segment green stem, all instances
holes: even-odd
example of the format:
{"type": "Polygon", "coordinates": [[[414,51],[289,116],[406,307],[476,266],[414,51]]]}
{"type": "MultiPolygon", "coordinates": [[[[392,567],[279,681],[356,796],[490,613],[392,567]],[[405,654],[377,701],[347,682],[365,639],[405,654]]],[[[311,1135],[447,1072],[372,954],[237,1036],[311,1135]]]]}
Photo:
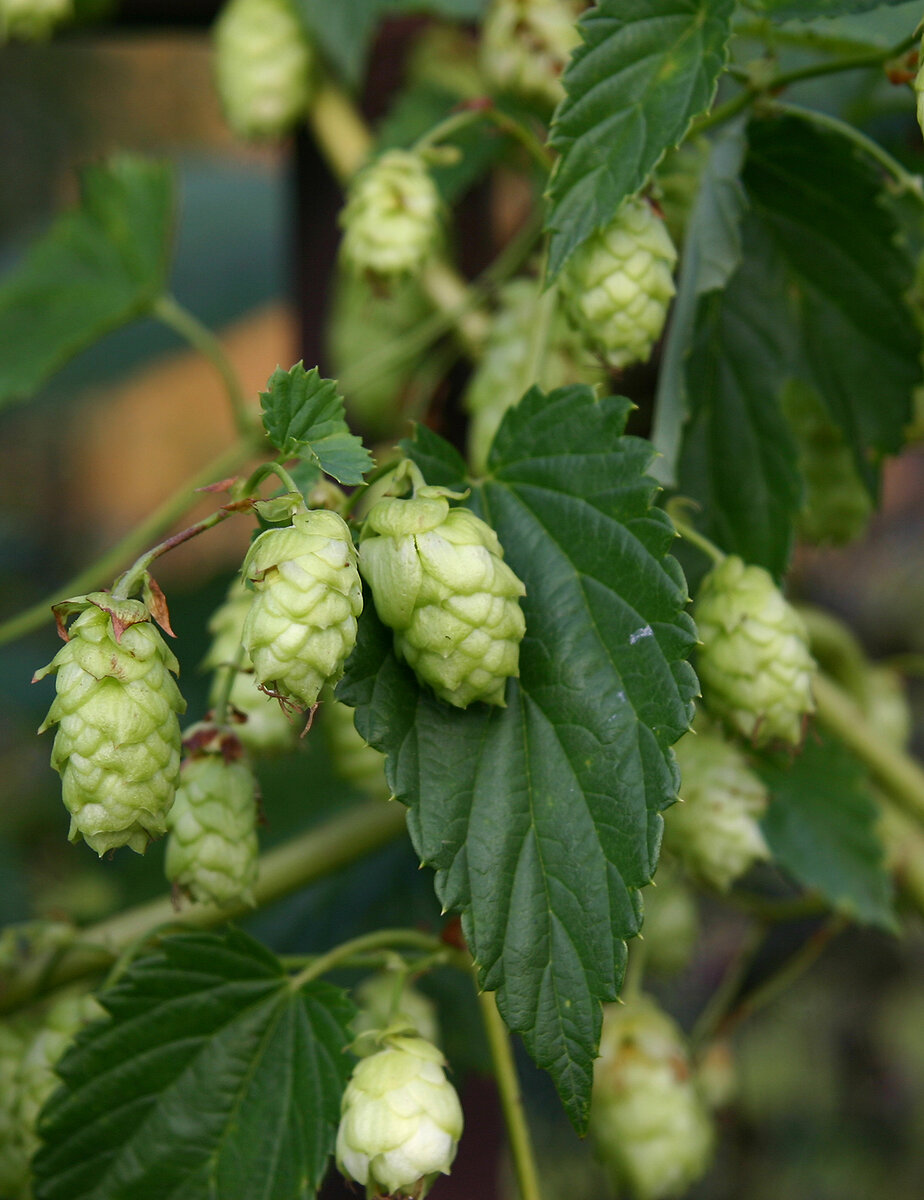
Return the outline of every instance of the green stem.
{"type": "Polygon", "coordinates": [[[467,108],[460,111],[452,113],[432,127],[414,143],[413,150],[418,153],[423,152],[449,138],[457,132],[482,119],[486,116],[486,110],[475,108],[467,108]]]}
{"type": "Polygon", "coordinates": [[[301,492],[290,474],[280,462],[274,461],[262,464],[256,468],[244,485],[243,492],[248,496],[255,495],[261,483],[271,475],[275,475],[283,484],[290,493],[301,496],[301,492]]]}
{"type": "Polygon", "coordinates": [[[640,935],[627,943],[627,964],[620,995],[623,1001],[628,1001],[636,998],[641,994],[647,953],[647,947],[644,937],[640,935]]]}
{"type": "Polygon", "coordinates": [[[197,490],[241,468],[255,451],[255,438],[242,438],[207,465],[179,488],[148,517],[92,564],[61,585],[48,597],[0,624],[0,646],[36,630],[51,619],[51,606],[62,598],[82,594],[110,580],[123,565],[178,521],[187,510],[198,501],[197,490]]]}
{"type": "Polygon", "coordinates": [[[398,928],[378,930],[349,940],[320,956],[291,979],[292,990],[297,990],[346,962],[355,955],[386,948],[404,947],[432,954],[446,948],[438,937],[415,930],[398,928]]]}
{"type": "Polygon", "coordinates": [[[825,675],[818,674],[813,682],[817,719],[866,765],[874,777],[889,794],[897,806],[918,823],[924,825],[924,770],[912,758],[890,745],[871,727],[859,706],[839,687],[825,675]]]}
{"type": "Polygon", "coordinates": [[[163,295],[153,304],[152,315],[174,331],[211,362],[223,381],[231,407],[236,428],[241,435],[245,436],[253,432],[256,422],[256,415],[248,405],[237,373],[218,338],[196,317],[182,306],[171,295],[163,295]]]}
{"type": "Polygon", "coordinates": [[[480,992],[479,1002],[495,1075],[521,1200],[542,1200],[538,1172],[508,1031],[500,1015],[493,992],[480,992]]]}
{"type": "Polygon", "coordinates": [[[347,520],[368,490],[371,485],[398,467],[404,459],[403,454],[390,459],[383,463],[376,466],[368,475],[362,484],[358,485],[354,490],[345,500],[338,510],[342,517],[347,520]]]}
{"type": "MultiPolygon", "coordinates": [[[[32,961],[3,985],[0,995],[0,1014],[28,1005],[41,992],[107,969],[124,949],[163,925],[169,924],[205,930],[250,913],[252,907],[240,901],[224,908],[211,904],[196,904],[178,914],[169,895],[126,911],[82,931],[82,947],[61,957],[51,970],[47,970],[47,955],[32,961]]],[[[358,860],[398,837],[405,830],[405,809],[401,804],[376,801],[360,804],[261,856],[254,898],[256,908],[263,907],[358,860]]]]}
{"type": "Polygon", "coordinates": [[[517,140],[522,145],[545,174],[549,173],[555,161],[554,155],[550,149],[541,142],[530,130],[510,116],[494,108],[484,110],[486,117],[502,131],[517,140]]]}
{"type": "Polygon", "coordinates": [[[706,554],[714,563],[719,564],[727,557],[713,542],[697,531],[679,515],[679,506],[675,500],[668,503],[666,509],[677,532],[686,540],[706,554]]]}

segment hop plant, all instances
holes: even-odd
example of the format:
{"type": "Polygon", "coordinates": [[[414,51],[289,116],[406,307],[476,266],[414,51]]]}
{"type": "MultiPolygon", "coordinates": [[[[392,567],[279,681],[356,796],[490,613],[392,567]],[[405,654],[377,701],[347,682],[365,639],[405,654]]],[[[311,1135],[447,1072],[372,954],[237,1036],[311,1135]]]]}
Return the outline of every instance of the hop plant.
{"type": "Polygon", "coordinates": [[[434,1003],[403,976],[390,971],[382,971],[366,977],[354,991],[353,998],[359,1010],[351,1025],[358,1038],[352,1047],[356,1054],[364,1056],[378,1051],[377,1038],[362,1035],[412,1032],[416,1036],[432,1043],[439,1043],[439,1024],[434,1003]]]}
{"type": "Polygon", "coordinates": [[[358,1062],[344,1094],[336,1144],[337,1165],[343,1174],[366,1187],[367,1196],[423,1197],[439,1174],[449,1174],[462,1130],[463,1118],[458,1096],[445,1074],[443,1056],[435,1046],[419,1037],[394,1036],[386,1039],[384,1048],[358,1062]]]}
{"type": "Polygon", "coordinates": [[[574,0],[494,0],[484,19],[480,49],[480,65],[486,80],[493,89],[510,93],[552,109],[565,95],[561,77],[572,52],[581,40],[575,24],[582,5],[574,0]]]}
{"type": "Polygon", "coordinates": [[[255,681],[252,661],[242,645],[244,624],[255,594],[248,590],[238,578],[230,586],[226,599],[212,615],[208,628],[214,639],[201,665],[216,672],[209,694],[209,703],[214,707],[221,702],[228,684],[227,671],[236,671],[227,697],[231,708],[244,719],[234,727],[235,735],[247,751],[256,756],[283,753],[293,748],[297,740],[295,727],[277,701],[258,688],[255,681]]]}
{"type": "Polygon", "coordinates": [[[590,1130],[597,1150],[619,1184],[624,1185],[640,1200],[678,1196],[707,1170],[714,1146],[711,1120],[694,1084],[683,1036],[672,1020],[647,997],[638,997],[623,1005],[605,1005],[599,1057],[595,1064],[590,1121],[590,1130]]]}
{"type": "Polygon", "coordinates": [[[403,150],[389,150],[363,168],[350,183],[345,206],[340,215],[340,224],[344,231],[341,249],[345,261],[358,271],[365,271],[374,276],[389,277],[415,272],[423,265],[435,242],[439,227],[440,200],[436,186],[423,159],[418,154],[403,150]]]}
{"type": "Polygon", "coordinates": [[[238,903],[255,904],[252,888],[257,879],[258,859],[256,779],[235,735],[211,725],[203,724],[191,727],[184,740],[189,752],[182,765],[175,803],[168,817],[169,835],[166,848],[165,867],[166,877],[195,901],[226,905],[238,903]]]}
{"type": "Polygon", "coordinates": [[[395,651],[438,696],[461,709],[478,700],[503,706],[506,678],[519,674],[519,646],[526,624],[517,599],[526,593],[523,583],[503,561],[503,550],[492,528],[466,508],[450,508],[444,489],[427,487],[418,474],[414,498],[404,499],[386,497],[376,503],[366,517],[360,544],[360,569],[371,588],[379,618],[395,631],[395,651]]]}
{"type": "Polygon", "coordinates": [[[547,337],[543,339],[541,369],[538,378],[531,378],[533,339],[537,323],[540,298],[535,279],[514,279],[502,289],[482,358],[462,400],[471,417],[468,436],[468,451],[473,470],[480,472],[485,469],[491,443],[506,411],[517,403],[530,386],[537,383],[546,391],[571,383],[599,383],[605,377],[596,363],[587,362],[582,340],[569,326],[560,310],[555,310],[547,337]]]}
{"type": "Polygon", "coordinates": [[[644,920],[643,931],[646,968],[658,973],[668,975],[684,970],[692,957],[700,932],[699,916],[695,900],[678,872],[662,860],[658,868],[656,884],[644,891],[644,920]]]}
{"type": "Polygon", "coordinates": [[[758,822],[767,807],[768,797],[762,782],[749,768],[741,752],[717,731],[703,730],[686,734],[674,747],[681,774],[681,803],[674,806],[665,817],[665,839],[668,846],[683,862],[689,871],[721,891],[726,890],[757,861],[770,858],[770,854],[758,822]]]}
{"type": "Polygon", "coordinates": [[[704,578],[693,611],[701,643],[696,662],[707,708],[755,744],[764,745],[778,740],[794,745],[801,744],[804,718],[813,711],[812,682],[816,665],[808,649],[805,625],[762,567],[745,564],[738,556],[728,556],[704,578]]]}
{"type": "Polygon", "coordinates": [[[244,138],[279,137],[296,125],[307,109],[311,98],[314,63],[314,52],[290,0],[228,0],[214,27],[215,78],[226,119],[234,132],[244,138]]]}
{"type": "Polygon", "coordinates": [[[3,1022],[0,1026],[0,1197],[18,1197],[26,1193],[29,1171],[29,1149],[25,1132],[21,1125],[18,1101],[18,1087],[22,1061],[25,1053],[26,1042],[20,1031],[3,1022]]]}
{"type": "Polygon", "coordinates": [[[73,0],[0,0],[0,43],[7,39],[40,40],[48,37],[58,25],[63,23],[73,16],[73,0]]]}
{"type": "Polygon", "coordinates": [[[166,815],[174,799],[180,760],[179,716],[186,708],[173,676],[179,671],[177,661],[152,623],[147,607],[139,601],[116,599],[100,591],[65,603],[59,611],[81,613],[71,626],[66,644],[48,665],[35,673],[34,681],[56,672],[57,695],[39,732],[57,724],[51,764],[61,774],[64,803],[71,815],[70,840],[84,839],[100,856],[124,844],[142,854],[150,841],[166,831],[166,815]]]}
{"type": "Polygon", "coordinates": [[[354,710],[331,696],[322,709],[322,725],[335,769],[340,777],[348,781],[372,796],[388,796],[388,789],[384,773],[384,756],[367,743],[355,727],[354,710]]]}
{"type": "Polygon", "coordinates": [[[340,515],[324,510],[295,513],[291,527],[266,530],[252,543],[241,572],[253,581],[256,595],[244,623],[243,642],[253,662],[257,681],[275,694],[305,709],[315,705],[322,687],[339,679],[346,659],[356,642],[357,618],[362,609],[362,593],[350,531],[340,515]]]}
{"type": "Polygon", "coordinates": [[[642,197],[630,197],[621,205],[612,221],[578,248],[561,274],[560,286],[567,314],[580,332],[611,366],[618,368],[647,359],[664,326],[671,297],[675,291],[672,273],[678,255],[663,221],[642,197]]]}

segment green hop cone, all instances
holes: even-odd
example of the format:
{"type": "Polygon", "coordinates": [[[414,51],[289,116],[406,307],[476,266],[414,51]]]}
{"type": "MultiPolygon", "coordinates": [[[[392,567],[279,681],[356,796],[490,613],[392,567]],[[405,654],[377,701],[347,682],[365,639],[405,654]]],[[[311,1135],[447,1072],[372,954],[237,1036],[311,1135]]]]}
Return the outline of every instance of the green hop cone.
{"type": "Polygon", "coordinates": [[[419,1037],[387,1037],[384,1048],[359,1062],[344,1093],[336,1144],[337,1167],[347,1177],[366,1187],[367,1196],[423,1197],[439,1174],[449,1174],[462,1131],[463,1117],[457,1093],[445,1075],[443,1056],[435,1046],[419,1037]]]}
{"type": "Polygon", "coordinates": [[[174,799],[180,760],[179,716],[186,706],[173,677],[178,671],[177,661],[152,623],[147,607],[137,600],[117,600],[101,592],[64,603],[63,612],[81,611],[71,626],[66,644],[49,664],[35,674],[34,681],[56,672],[57,696],[39,732],[57,724],[51,764],[61,774],[64,803],[71,815],[70,840],[84,839],[100,856],[124,844],[142,854],[150,841],[166,831],[166,815],[174,799]]]}
{"type": "Polygon", "coordinates": [[[560,276],[560,287],[566,312],[577,329],[611,366],[618,368],[647,360],[663,328],[675,287],[672,273],[678,255],[663,221],[643,198],[631,196],[621,205],[612,221],[585,241],[573,255],[560,276]]]}
{"type": "Polygon", "coordinates": [[[647,997],[638,997],[623,1005],[605,1005],[600,1056],[595,1063],[590,1120],[590,1131],[597,1151],[620,1185],[626,1186],[638,1200],[657,1200],[680,1195],[707,1170],[713,1151],[713,1131],[710,1117],[693,1081],[684,1038],[674,1022],[647,997]]]}
{"type": "Polygon", "coordinates": [[[253,662],[257,682],[295,705],[310,709],[316,702],[322,687],[341,678],[345,661],[356,642],[357,619],[362,609],[362,593],[350,531],[340,515],[324,510],[296,513],[290,527],[265,531],[253,541],[241,571],[254,582],[255,596],[243,628],[244,645],[253,662]]]}
{"type": "Polygon", "coordinates": [[[665,843],[681,860],[691,873],[721,891],[725,891],[756,862],[771,857],[758,822],[768,804],[767,791],[758,776],[750,770],[742,753],[716,730],[687,733],[674,747],[681,774],[680,802],[665,815],[665,843]]]}
{"type": "Polygon", "coordinates": [[[314,67],[314,52],[290,0],[230,0],[222,10],[214,28],[215,75],[219,94],[228,124],[235,133],[244,138],[278,137],[290,131],[307,111],[311,96],[314,67]]]}
{"type": "Polygon", "coordinates": [[[239,903],[254,904],[253,888],[258,872],[257,803],[256,779],[235,735],[204,723],[188,729],[185,740],[190,752],[183,763],[175,802],[168,817],[169,835],[166,848],[165,871],[167,878],[194,901],[211,902],[221,906],[239,903]]]}
{"type": "Polygon", "coordinates": [[[376,277],[390,277],[417,272],[430,254],[439,230],[440,200],[436,186],[423,159],[418,154],[405,150],[389,150],[360,170],[350,183],[345,205],[340,215],[340,224],[344,231],[341,248],[344,260],[358,272],[367,272],[376,277]]]}
{"type": "Polygon", "coordinates": [[[802,743],[804,718],[813,711],[812,681],[816,666],[808,649],[805,625],[777,588],[768,572],[732,554],[711,570],[702,583],[693,610],[701,644],[697,655],[697,669],[708,709],[758,746],[779,740],[794,746],[802,743]]]}
{"type": "Polygon", "coordinates": [[[40,40],[49,37],[55,28],[73,16],[73,0],[0,0],[0,43],[7,39],[40,40]]]}
{"type": "Polygon", "coordinates": [[[238,578],[230,586],[226,600],[212,615],[208,625],[214,639],[202,663],[202,667],[216,671],[209,695],[209,703],[213,708],[220,703],[227,688],[229,670],[236,670],[227,699],[236,721],[234,733],[245,749],[255,756],[266,756],[287,752],[295,747],[298,735],[294,725],[278,702],[257,687],[251,661],[242,645],[244,624],[255,595],[238,578]]]}
{"type": "Polygon", "coordinates": [[[371,589],[379,618],[395,631],[395,652],[445,701],[462,709],[476,700],[503,706],[506,679],[519,674],[519,645],[525,631],[525,621],[518,600],[526,592],[523,584],[503,560],[503,551],[494,531],[467,508],[450,508],[443,489],[421,486],[410,499],[383,498],[367,514],[360,545],[360,568],[371,589]]]}
{"type": "Polygon", "coordinates": [[[661,859],[654,885],[644,890],[644,923],[642,931],[644,942],[646,968],[657,974],[670,975],[680,972],[687,966],[694,952],[700,933],[699,915],[695,899],[676,869],[661,859]]]}
{"type": "Polygon", "coordinates": [[[339,776],[374,797],[387,797],[389,792],[384,773],[385,756],[367,743],[355,727],[353,709],[330,696],[323,706],[321,722],[334,767],[339,776]]]}
{"type": "Polygon", "coordinates": [[[480,64],[483,75],[493,90],[512,94],[537,103],[548,109],[554,108],[565,96],[561,78],[573,50],[582,42],[575,23],[583,6],[575,0],[494,0],[484,19],[480,49],[480,64]]]}
{"type": "Polygon", "coordinates": [[[357,1055],[365,1056],[379,1051],[381,1038],[361,1035],[383,1035],[387,1032],[410,1033],[431,1043],[439,1043],[439,1026],[435,1005],[403,976],[399,976],[393,971],[381,971],[364,979],[354,991],[353,998],[359,1010],[351,1025],[357,1039],[352,1048],[357,1055]]]}
{"type": "Polygon", "coordinates": [[[535,279],[521,278],[509,282],[502,290],[482,357],[462,401],[470,415],[468,451],[473,470],[479,473],[485,469],[491,444],[505,413],[518,402],[531,385],[537,384],[547,391],[572,383],[596,384],[605,378],[598,363],[589,360],[582,339],[569,325],[560,310],[555,311],[543,347],[538,378],[531,378],[533,363],[533,338],[539,317],[540,297],[535,279]]]}

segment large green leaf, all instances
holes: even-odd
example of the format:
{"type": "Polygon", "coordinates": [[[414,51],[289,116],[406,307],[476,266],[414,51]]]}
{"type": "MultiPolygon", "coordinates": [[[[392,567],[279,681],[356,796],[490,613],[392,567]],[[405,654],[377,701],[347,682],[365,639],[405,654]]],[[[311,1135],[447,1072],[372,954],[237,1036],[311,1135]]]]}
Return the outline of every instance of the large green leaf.
{"type": "Polygon", "coordinates": [[[547,227],[551,231],[549,273],[554,278],[575,249],[595,231],[607,224],[624,198],[640,189],[665,150],[680,143],[695,116],[709,107],[724,63],[734,1],[724,0],[603,0],[583,14],[579,26],[585,43],[577,48],[563,77],[566,97],[556,112],[550,142],[561,153],[550,183],[547,227]]]}
{"type": "Polygon", "coordinates": [[[165,288],[173,223],[174,203],[174,176],[168,165],[124,154],[82,172],[80,205],[57,219],[48,232],[37,241],[23,260],[0,284],[0,405],[29,397],[42,382],[73,355],[109,331],[147,312],[165,288]]]}
{"type": "MultiPolygon", "coordinates": [[[[520,680],[508,683],[506,709],[476,704],[461,712],[436,699],[393,654],[391,635],[377,622],[370,601],[361,621],[360,641],[338,694],[357,708],[357,725],[367,740],[387,753],[388,784],[409,809],[409,828],[420,859],[435,868],[437,891],[445,907],[462,911],[463,928],[484,988],[496,991],[501,1012],[541,1066],[550,1071],[573,1123],[584,1128],[601,1018],[600,1001],[615,998],[625,962],[624,939],[638,932],[638,889],[652,877],[663,827],[660,811],[676,797],[677,776],[669,746],[687,729],[697,681],[685,659],[694,639],[693,625],[683,611],[688,589],[669,550],[674,536],[667,517],[651,505],[657,488],[645,472],[653,455],[648,443],[622,435],[630,403],[620,398],[595,399],[590,388],[575,386],[544,395],[534,388],[505,416],[490,456],[490,477],[476,488],[469,503],[496,528],[510,564],[525,583],[526,636],[521,647],[520,680]]],[[[432,433],[420,430],[410,450],[432,483],[457,484],[462,461],[432,433]]]]}
{"type": "Polygon", "coordinates": [[[867,12],[877,8],[906,4],[908,0],[744,0],[745,7],[783,19],[796,18],[806,20],[810,20],[820,17],[833,17],[845,14],[867,12]]]}
{"type": "Polygon", "coordinates": [[[65,1084],[45,1107],[40,1130],[45,1143],[34,1162],[37,1200],[213,1200],[218,1196],[244,1200],[300,1200],[315,1195],[333,1148],[341,1097],[352,1065],[345,1051],[354,1007],[340,990],[318,981],[296,991],[276,958],[246,935],[232,930],[223,934],[190,934],[165,939],[157,953],[134,964],[100,999],[112,1018],[89,1027],[57,1068],[65,1084]]]}
{"type": "Polygon", "coordinates": [[[859,921],[894,929],[891,879],[885,865],[883,848],[875,830],[879,812],[862,768],[839,742],[826,737],[821,741],[813,731],[795,759],[781,758],[764,762],[758,769],[771,794],[770,806],[761,824],[774,858],[798,882],[819,892],[834,908],[859,921]]]}

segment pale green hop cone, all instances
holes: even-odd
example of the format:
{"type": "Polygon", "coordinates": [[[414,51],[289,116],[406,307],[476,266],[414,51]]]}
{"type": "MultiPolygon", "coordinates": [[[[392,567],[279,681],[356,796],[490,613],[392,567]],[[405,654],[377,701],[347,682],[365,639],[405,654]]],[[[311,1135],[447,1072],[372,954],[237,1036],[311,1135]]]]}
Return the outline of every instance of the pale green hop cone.
{"type": "Polygon", "coordinates": [[[480,66],[486,81],[495,91],[508,92],[552,109],[565,95],[561,79],[572,52],[582,42],[575,23],[584,4],[572,0],[493,0],[485,16],[480,44],[480,66]]]}
{"type": "Polygon", "coordinates": [[[112,599],[107,593],[93,593],[73,605],[86,606],[70,627],[69,639],[49,665],[34,674],[35,681],[56,672],[57,695],[39,732],[57,724],[51,763],[61,775],[64,803],[71,815],[70,841],[84,839],[100,856],[123,844],[140,853],[166,830],[166,815],[174,799],[180,760],[180,734],[178,716],[186,707],[175,681],[178,665],[141,601],[112,599]]]}
{"type": "Polygon", "coordinates": [[[618,368],[647,360],[663,329],[671,299],[675,291],[673,276],[677,253],[663,220],[640,197],[630,197],[621,205],[612,221],[581,245],[564,268],[559,281],[565,309],[576,328],[611,366],[618,368]]]}
{"type": "Polygon", "coordinates": [[[214,27],[214,62],[216,83],[227,122],[234,132],[244,138],[279,137],[292,130],[306,113],[312,95],[315,55],[291,0],[228,0],[214,27]]]}
{"type": "Polygon", "coordinates": [[[648,998],[642,995],[623,1005],[605,1005],[599,1058],[595,1062],[589,1129],[597,1152],[617,1181],[639,1200],[660,1200],[664,1197],[678,1197],[706,1171],[711,1160],[714,1140],[712,1123],[692,1077],[685,1041],[675,1023],[648,998]]]}
{"type": "Polygon", "coordinates": [[[73,17],[73,0],[0,0],[0,43],[8,39],[39,40],[49,37],[56,27],[73,17]]]}
{"type": "Polygon", "coordinates": [[[724,892],[757,861],[769,859],[770,853],[758,822],[768,805],[768,795],[760,779],[748,766],[743,754],[716,730],[709,729],[685,734],[674,747],[681,774],[680,798],[684,802],[674,805],[665,815],[665,845],[680,858],[690,873],[724,892]]]}
{"type": "Polygon", "coordinates": [[[439,232],[440,204],[439,194],[425,162],[418,154],[404,150],[388,150],[359,171],[350,184],[339,220],[344,232],[341,247],[344,260],[357,271],[368,272],[374,276],[387,277],[417,272],[429,256],[439,232]]]}
{"type": "Polygon", "coordinates": [[[525,631],[525,620],[518,601],[526,587],[503,561],[503,550],[492,528],[466,508],[451,508],[441,489],[423,487],[413,499],[382,498],[367,514],[360,545],[360,569],[369,584],[380,619],[395,631],[395,651],[439,697],[462,709],[477,700],[503,706],[506,680],[519,674],[519,645],[525,631]]]}
{"type": "Polygon", "coordinates": [[[297,706],[308,708],[314,705],[324,684],[336,682],[342,676],[344,664],[356,641],[357,619],[362,610],[362,592],[350,530],[339,515],[325,510],[296,513],[290,528],[266,530],[253,542],[241,570],[254,583],[255,597],[244,624],[244,645],[253,663],[257,682],[297,706]]]}
{"type": "Polygon", "coordinates": [[[336,1144],[336,1160],[341,1173],[366,1187],[366,1196],[423,1197],[439,1174],[449,1174],[464,1122],[457,1093],[445,1075],[443,1055],[430,1043],[418,1037],[388,1037],[384,1048],[359,1062],[344,1093],[336,1144]]]}
{"type": "Polygon", "coordinates": [[[642,930],[646,969],[662,975],[671,975],[682,971],[691,960],[700,934],[700,923],[696,901],[674,864],[668,865],[662,856],[653,885],[643,891],[644,919],[642,930]]]}
{"type": "Polygon", "coordinates": [[[433,1002],[403,976],[398,977],[394,971],[383,970],[367,977],[358,985],[352,996],[359,1010],[351,1025],[357,1039],[352,1046],[353,1052],[362,1057],[378,1052],[381,1048],[381,1037],[370,1036],[386,1033],[412,1033],[428,1042],[438,1043],[440,1039],[436,1008],[433,1002]]]}
{"type": "Polygon", "coordinates": [[[183,763],[175,802],[168,818],[169,831],[164,870],[169,881],[195,901],[215,903],[222,906],[239,903],[254,904],[253,888],[258,873],[257,802],[256,778],[234,734],[201,724],[190,729],[185,736],[191,751],[183,763]]]}
{"type": "Polygon", "coordinates": [[[810,653],[805,625],[764,569],[731,554],[708,573],[700,588],[693,611],[701,643],[697,655],[697,670],[708,710],[758,746],[780,741],[793,745],[801,744],[805,717],[813,711],[812,682],[816,666],[810,653]]]}

